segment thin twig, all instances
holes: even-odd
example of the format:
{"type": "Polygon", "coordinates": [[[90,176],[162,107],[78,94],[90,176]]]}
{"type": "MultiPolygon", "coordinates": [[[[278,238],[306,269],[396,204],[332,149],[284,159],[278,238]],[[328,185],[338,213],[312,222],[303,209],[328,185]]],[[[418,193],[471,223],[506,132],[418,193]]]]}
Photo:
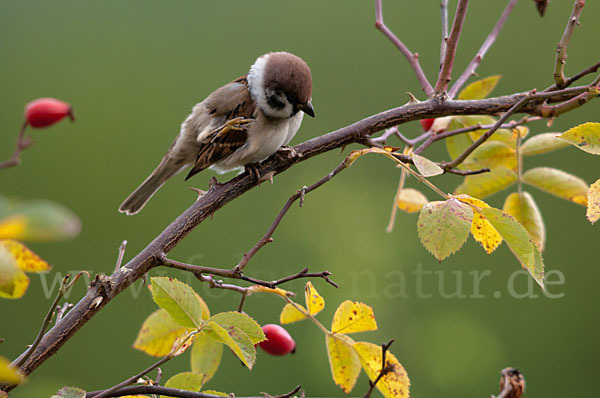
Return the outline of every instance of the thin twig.
{"type": "Polygon", "coordinates": [[[124,240],[120,245],[117,259],[115,267],[115,272],[119,270],[122,264],[126,248],[127,242],[127,240],[124,240]]]}
{"type": "Polygon", "coordinates": [[[86,397],[100,398],[104,398],[114,396],[113,393],[119,390],[124,387],[129,385],[135,382],[140,378],[144,376],[148,373],[157,368],[164,363],[176,356],[177,352],[193,335],[197,333],[197,331],[192,331],[194,332],[189,333],[186,337],[178,346],[173,348],[170,353],[165,356],[158,361],[139,373],[110,388],[106,390],[101,391],[97,394],[91,395],[91,393],[87,393],[86,397]]]}
{"type": "Polygon", "coordinates": [[[583,105],[600,94],[599,88],[595,87],[594,88],[590,88],[588,92],[579,94],[579,95],[566,101],[556,105],[541,105],[541,114],[543,117],[550,118],[560,115],[573,110],[583,105]]]}
{"type": "Polygon", "coordinates": [[[392,370],[392,368],[388,367],[386,363],[386,358],[387,352],[389,348],[394,341],[393,339],[387,343],[381,344],[382,353],[381,355],[382,359],[381,363],[382,363],[380,372],[374,381],[369,380],[369,389],[362,398],[370,398],[370,397],[379,380],[392,370]]]}
{"type": "MultiPolygon", "coordinates": [[[[426,141],[413,152],[417,155],[421,153],[428,147],[433,143],[439,141],[448,137],[469,132],[480,130],[487,130],[492,128],[495,124],[486,125],[482,125],[479,123],[475,124],[475,125],[457,129],[453,130],[446,131],[436,134],[430,136],[427,141],[426,141]]],[[[518,121],[512,121],[501,125],[498,129],[511,129],[518,126],[534,121],[542,120],[542,117],[525,117],[518,121]]]]}
{"type": "Polygon", "coordinates": [[[406,180],[407,172],[405,169],[402,169],[397,189],[395,193],[390,216],[388,224],[386,228],[386,233],[391,233],[395,224],[395,221],[398,209],[398,202],[400,198],[401,193],[404,188],[405,180],[406,180]]]}
{"type": "Polygon", "coordinates": [[[451,74],[456,53],[458,43],[464,22],[468,6],[469,0],[459,0],[451,31],[447,41],[445,56],[442,64],[437,82],[435,86],[435,93],[440,94],[445,92],[451,79],[451,74]]]}
{"type": "Polygon", "coordinates": [[[304,278],[321,278],[334,287],[339,288],[337,284],[329,278],[332,272],[325,271],[314,273],[309,273],[307,268],[305,268],[298,273],[268,282],[260,280],[243,275],[241,275],[240,279],[253,283],[268,287],[270,288],[274,288],[281,284],[297,279],[304,278]]]}
{"type": "Polygon", "coordinates": [[[494,126],[487,131],[467,148],[463,153],[453,160],[449,162],[445,165],[444,169],[448,168],[449,169],[454,168],[463,162],[473,151],[487,140],[510,116],[516,112],[528,102],[532,100],[535,95],[534,90],[530,94],[524,97],[518,102],[509,109],[506,113],[501,116],[494,126]]]}
{"type": "Polygon", "coordinates": [[[20,158],[20,153],[24,150],[32,146],[34,142],[29,138],[25,136],[25,131],[28,124],[26,120],[21,127],[17,138],[17,142],[15,150],[12,155],[10,159],[0,163],[0,169],[12,167],[19,165],[21,161],[20,158]]]}
{"type": "Polygon", "coordinates": [[[328,277],[332,274],[328,271],[324,271],[315,273],[309,273],[307,267],[295,274],[271,281],[266,281],[254,278],[244,275],[242,271],[238,271],[234,268],[230,269],[224,269],[188,264],[173,260],[165,257],[162,261],[161,265],[193,273],[199,280],[210,284],[214,287],[237,291],[243,293],[243,287],[232,285],[222,284],[222,282],[214,280],[213,275],[221,276],[226,278],[242,280],[266,287],[272,288],[289,281],[302,278],[322,278],[334,287],[339,286],[328,277]]]}
{"type": "Polygon", "coordinates": [[[12,365],[16,367],[20,367],[30,356],[35,350],[38,346],[42,339],[45,333],[48,328],[59,302],[62,298],[66,291],[65,287],[67,286],[71,274],[66,274],[63,278],[57,294],[48,311],[46,315],[43,320],[42,324],[38,333],[34,341],[28,349],[25,354],[12,364],[12,365]]]}
{"type": "Polygon", "coordinates": [[[318,181],[308,187],[301,189],[291,196],[289,198],[265,234],[247,253],[245,253],[242,259],[234,268],[235,272],[241,272],[256,253],[266,244],[273,241],[272,236],[279,224],[294,202],[309,193],[318,188],[330,180],[342,171],[348,167],[345,162],[342,162],[330,173],[318,181]]]}
{"type": "Polygon", "coordinates": [[[265,396],[265,398],[288,398],[293,396],[301,390],[301,385],[299,385],[294,388],[294,389],[287,393],[279,395],[273,396],[269,394],[263,393],[265,396]]]}
{"type": "MultiPolygon", "coordinates": [[[[573,76],[566,79],[563,87],[569,87],[573,83],[583,77],[589,74],[597,72],[600,67],[600,62],[597,63],[584,69],[578,73],[573,76]]],[[[554,83],[553,85],[544,90],[544,92],[553,91],[559,88],[554,83]]]]}
{"type": "Polygon", "coordinates": [[[440,4],[441,22],[441,31],[442,35],[440,49],[440,69],[444,60],[447,46],[448,34],[448,0],[442,0],[440,4]]]}
{"type": "Polygon", "coordinates": [[[488,36],[475,56],[461,75],[452,86],[448,94],[450,98],[454,98],[469,78],[474,75],[477,68],[480,64],[485,55],[497,38],[511,12],[518,0],[509,0],[509,1],[495,26],[488,36]]]}
{"type": "Polygon", "coordinates": [[[430,97],[433,93],[433,89],[419,63],[417,53],[412,53],[406,46],[385,24],[383,19],[382,4],[382,0],[375,0],[375,12],[376,20],[375,27],[383,33],[400,51],[405,57],[411,66],[420,83],[422,88],[427,96],[430,97]]]}
{"type": "Polygon", "coordinates": [[[564,69],[567,57],[567,48],[573,32],[576,25],[579,25],[579,18],[585,4],[585,0],[575,0],[574,2],[573,9],[561,38],[557,46],[557,50],[554,73],[553,75],[557,88],[565,88],[567,82],[564,73],[564,69]]]}

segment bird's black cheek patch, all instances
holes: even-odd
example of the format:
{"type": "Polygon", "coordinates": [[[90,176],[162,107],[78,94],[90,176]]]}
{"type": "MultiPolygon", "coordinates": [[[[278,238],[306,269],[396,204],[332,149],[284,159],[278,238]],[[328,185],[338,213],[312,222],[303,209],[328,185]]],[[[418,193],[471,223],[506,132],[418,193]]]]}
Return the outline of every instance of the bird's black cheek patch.
{"type": "Polygon", "coordinates": [[[267,102],[269,106],[275,109],[281,110],[285,107],[285,103],[276,95],[270,95],[268,96],[267,97],[267,102]]]}

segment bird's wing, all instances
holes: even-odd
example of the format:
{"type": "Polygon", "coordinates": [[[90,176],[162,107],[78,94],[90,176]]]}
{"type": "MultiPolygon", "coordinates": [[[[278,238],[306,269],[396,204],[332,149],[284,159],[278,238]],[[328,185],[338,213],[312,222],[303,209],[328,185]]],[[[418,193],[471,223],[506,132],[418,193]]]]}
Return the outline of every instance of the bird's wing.
{"type": "Polygon", "coordinates": [[[197,158],[192,169],[187,176],[186,180],[220,160],[230,155],[236,150],[245,144],[248,137],[247,130],[255,118],[256,106],[249,93],[246,77],[245,75],[213,92],[203,103],[212,120],[210,125],[217,126],[198,137],[200,146],[197,158]]]}

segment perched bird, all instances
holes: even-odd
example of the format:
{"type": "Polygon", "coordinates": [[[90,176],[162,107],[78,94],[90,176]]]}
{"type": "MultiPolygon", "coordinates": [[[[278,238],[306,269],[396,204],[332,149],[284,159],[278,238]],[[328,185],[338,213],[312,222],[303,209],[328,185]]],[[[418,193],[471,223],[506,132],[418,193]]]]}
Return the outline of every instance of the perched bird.
{"type": "Polygon", "coordinates": [[[120,206],[119,211],[131,215],[138,213],[164,182],[172,176],[192,166],[186,179],[209,167],[220,173],[254,165],[272,155],[293,138],[300,126],[304,112],[314,118],[314,110],[311,103],[312,91],[312,80],[310,68],[301,58],[286,52],[272,52],[259,57],[251,67],[248,73],[211,93],[206,99],[194,106],[192,112],[182,124],[180,132],[156,169],[120,206]]]}

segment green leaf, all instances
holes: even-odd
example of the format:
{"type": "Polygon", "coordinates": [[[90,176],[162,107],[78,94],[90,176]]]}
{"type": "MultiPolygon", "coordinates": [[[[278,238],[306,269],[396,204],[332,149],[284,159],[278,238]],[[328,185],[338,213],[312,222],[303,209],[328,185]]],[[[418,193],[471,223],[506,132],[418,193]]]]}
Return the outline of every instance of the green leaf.
{"type": "Polygon", "coordinates": [[[192,346],[191,357],[191,370],[196,373],[201,373],[206,376],[205,383],[212,378],[218,369],[221,359],[223,351],[223,344],[211,338],[205,333],[201,332],[196,337],[192,346]]]}
{"type": "Polygon", "coordinates": [[[508,214],[498,209],[489,207],[491,208],[482,208],[481,211],[502,237],[511,251],[519,261],[523,267],[531,274],[536,282],[543,288],[544,266],[542,257],[535,244],[526,230],[518,221],[508,214]]]}
{"type": "Polygon", "coordinates": [[[176,322],[185,327],[192,328],[199,328],[202,323],[202,306],[195,293],[191,287],[180,281],[172,278],[162,277],[151,277],[153,298],[157,305],[166,310],[176,322]]]}
{"type": "Polygon", "coordinates": [[[231,326],[235,326],[242,330],[249,337],[253,344],[255,344],[265,340],[265,335],[260,326],[256,321],[246,314],[235,311],[224,312],[213,315],[209,320],[215,322],[223,327],[231,326]]]}
{"type": "Polygon", "coordinates": [[[360,373],[361,368],[361,364],[357,354],[353,348],[354,341],[348,336],[341,334],[333,334],[331,335],[326,335],[326,346],[332,377],[335,383],[347,394],[352,390],[360,373]]]}
{"type": "Polygon", "coordinates": [[[153,312],[143,323],[132,348],[142,351],[151,356],[160,357],[167,355],[171,352],[177,339],[182,336],[190,333],[192,329],[183,327],[179,323],[175,322],[169,313],[165,310],[161,308],[153,312]]]}
{"type": "Polygon", "coordinates": [[[60,389],[57,393],[57,394],[52,396],[52,398],[85,398],[86,394],[86,391],[77,387],[71,387],[65,386],[60,389]]]}
{"type": "MultiPolygon", "coordinates": [[[[472,138],[467,134],[457,134],[448,137],[444,139],[447,151],[451,159],[454,159],[461,155],[473,142],[472,138]]],[[[456,117],[453,117],[448,127],[448,131],[459,129],[465,127],[465,124],[456,117]]],[[[457,167],[461,168],[461,164],[457,167]]]]}
{"type": "Polygon", "coordinates": [[[527,156],[542,154],[546,153],[569,146],[567,142],[558,138],[558,133],[542,133],[534,136],[526,140],[521,146],[520,150],[522,155],[527,156]]]}
{"type": "Polygon", "coordinates": [[[473,211],[470,206],[452,198],[445,201],[436,201],[427,203],[421,210],[418,221],[418,235],[426,249],[441,261],[461,248],[464,243],[468,238],[473,217],[473,211]]]}
{"type": "Polygon", "coordinates": [[[20,240],[37,241],[49,241],[71,239],[79,234],[81,227],[81,223],[79,219],[71,210],[60,204],[51,201],[39,199],[20,202],[12,202],[3,210],[4,215],[0,219],[0,238],[7,238],[20,240]]]}
{"type": "Polygon", "coordinates": [[[419,172],[423,177],[429,177],[437,175],[443,174],[444,170],[435,163],[430,160],[426,158],[413,153],[411,157],[413,160],[414,164],[419,172]]]}
{"type": "Polygon", "coordinates": [[[600,123],[596,123],[588,122],[572,128],[559,136],[559,138],[573,145],[586,152],[597,155],[600,155],[600,123]]]}
{"type": "Polygon", "coordinates": [[[476,81],[470,84],[461,91],[458,96],[458,100],[476,100],[486,98],[493,90],[496,86],[502,75],[494,75],[476,81]]]}
{"type": "Polygon", "coordinates": [[[256,356],[256,351],[252,342],[248,336],[242,330],[235,326],[222,327],[213,321],[208,321],[206,330],[204,329],[208,336],[227,345],[242,362],[250,369],[251,369],[255,362],[256,356]]]}
{"type": "Polygon", "coordinates": [[[586,215],[589,221],[593,224],[600,219],[600,178],[590,186],[587,196],[588,204],[586,215]]]}
{"type": "Polygon", "coordinates": [[[454,193],[455,195],[464,194],[477,198],[482,199],[506,188],[515,183],[517,179],[516,173],[509,169],[504,167],[496,167],[489,172],[476,175],[472,175],[465,177],[462,183],[455,189],[454,193]]]}
{"type": "Polygon", "coordinates": [[[545,167],[540,167],[527,170],[522,177],[522,181],[539,189],[559,197],[587,207],[587,197],[588,185],[585,181],[578,177],[557,169],[545,167]]]}
{"type": "Polygon", "coordinates": [[[542,253],[544,249],[546,233],[544,222],[540,211],[532,196],[527,192],[524,191],[520,194],[516,192],[511,194],[506,198],[503,209],[507,213],[514,217],[527,231],[537,246],[538,250],[542,253]]]}
{"type": "MultiPolygon", "coordinates": [[[[176,374],[167,380],[165,387],[184,390],[188,391],[199,392],[202,386],[205,382],[205,375],[200,373],[190,372],[183,372],[176,374]]],[[[166,398],[166,397],[161,395],[161,398],[166,398]]]]}
{"type": "Polygon", "coordinates": [[[494,168],[502,166],[515,171],[517,167],[517,160],[515,150],[505,143],[498,141],[489,141],[484,143],[474,150],[465,160],[463,164],[469,169],[474,170],[484,168],[494,168]]]}

